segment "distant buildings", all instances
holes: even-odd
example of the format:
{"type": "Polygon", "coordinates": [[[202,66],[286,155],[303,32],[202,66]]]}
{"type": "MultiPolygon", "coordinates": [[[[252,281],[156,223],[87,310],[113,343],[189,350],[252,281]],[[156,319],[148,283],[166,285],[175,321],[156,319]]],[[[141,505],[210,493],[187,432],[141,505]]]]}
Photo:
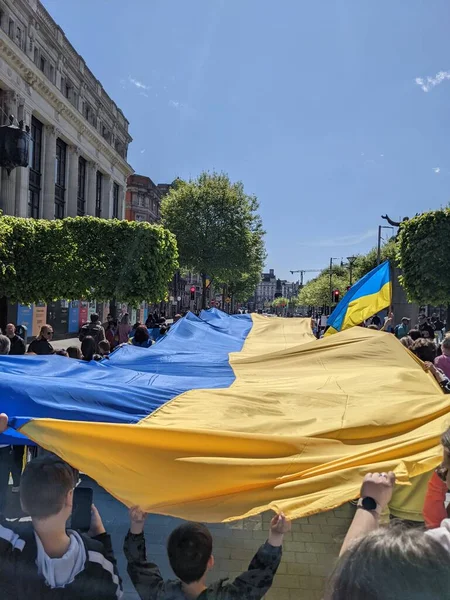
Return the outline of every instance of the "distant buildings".
{"type": "Polygon", "coordinates": [[[255,310],[268,308],[276,297],[281,296],[290,299],[298,295],[299,289],[298,283],[289,282],[286,280],[277,279],[273,269],[270,269],[268,273],[261,273],[261,281],[256,288],[254,298],[254,305],[255,310]]]}
{"type": "Polygon", "coordinates": [[[130,221],[134,221],[154,223],[160,221],[160,207],[163,196],[169,192],[170,184],[162,184],[156,185],[149,177],[135,174],[128,177],[128,181],[126,197],[125,218],[130,221]]]}

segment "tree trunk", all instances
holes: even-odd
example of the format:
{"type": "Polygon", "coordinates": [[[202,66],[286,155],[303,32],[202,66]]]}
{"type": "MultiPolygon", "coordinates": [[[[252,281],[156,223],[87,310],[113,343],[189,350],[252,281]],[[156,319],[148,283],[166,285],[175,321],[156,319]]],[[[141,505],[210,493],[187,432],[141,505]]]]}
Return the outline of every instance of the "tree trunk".
{"type": "Polygon", "coordinates": [[[0,326],[1,332],[5,333],[6,328],[7,323],[8,325],[8,300],[6,296],[1,296],[0,299],[0,326]]]}
{"type": "Polygon", "coordinates": [[[110,307],[109,312],[113,318],[114,319],[118,318],[117,317],[117,307],[116,298],[112,298],[114,299],[110,300],[110,307]]]}
{"type": "Polygon", "coordinates": [[[206,295],[207,291],[206,280],[206,274],[201,273],[202,281],[202,308],[203,310],[206,309],[206,295]]]}

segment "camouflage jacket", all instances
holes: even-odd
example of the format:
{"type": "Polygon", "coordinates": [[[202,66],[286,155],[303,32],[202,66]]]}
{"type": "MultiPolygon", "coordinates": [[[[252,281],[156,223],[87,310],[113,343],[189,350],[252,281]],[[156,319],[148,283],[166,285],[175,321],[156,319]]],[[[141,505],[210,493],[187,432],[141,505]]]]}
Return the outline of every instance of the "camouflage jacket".
{"type": "MultiPolygon", "coordinates": [[[[281,559],[282,551],[281,547],[274,547],[266,542],[258,551],[252,560],[247,571],[242,574],[233,581],[226,580],[220,580],[212,584],[198,596],[197,600],[260,600],[269,591],[281,559]]],[[[151,562],[147,562],[145,540],[144,534],[136,535],[128,533],[124,546],[124,552],[128,562],[128,573],[141,600],[187,600],[182,590],[182,583],[178,580],[164,581],[158,567],[151,562]]]]}

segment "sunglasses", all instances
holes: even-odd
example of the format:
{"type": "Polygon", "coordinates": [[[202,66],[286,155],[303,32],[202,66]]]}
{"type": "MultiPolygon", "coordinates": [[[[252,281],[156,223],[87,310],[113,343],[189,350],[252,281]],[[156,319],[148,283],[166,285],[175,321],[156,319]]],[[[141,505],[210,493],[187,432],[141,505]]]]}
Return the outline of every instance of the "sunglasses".
{"type": "Polygon", "coordinates": [[[54,332],[53,331],[49,331],[48,333],[47,331],[47,335],[52,336],[54,332]]]}

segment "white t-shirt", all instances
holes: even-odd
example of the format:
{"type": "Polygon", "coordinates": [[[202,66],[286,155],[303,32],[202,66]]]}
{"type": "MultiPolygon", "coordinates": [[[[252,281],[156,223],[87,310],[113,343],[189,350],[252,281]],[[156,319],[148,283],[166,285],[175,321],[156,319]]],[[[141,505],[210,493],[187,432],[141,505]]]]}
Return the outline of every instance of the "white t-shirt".
{"type": "Polygon", "coordinates": [[[444,519],[441,524],[440,528],[431,529],[425,533],[430,536],[437,540],[446,550],[450,552],[450,519],[444,519]]]}

